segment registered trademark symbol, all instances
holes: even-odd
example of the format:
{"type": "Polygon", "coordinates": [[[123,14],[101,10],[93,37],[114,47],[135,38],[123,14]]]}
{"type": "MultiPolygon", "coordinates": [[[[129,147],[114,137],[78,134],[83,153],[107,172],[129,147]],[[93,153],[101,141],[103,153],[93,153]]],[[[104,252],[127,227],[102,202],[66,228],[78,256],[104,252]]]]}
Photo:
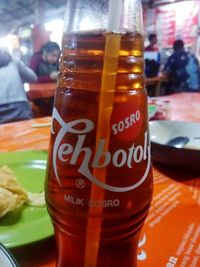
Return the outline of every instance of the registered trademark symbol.
{"type": "Polygon", "coordinates": [[[85,186],[85,181],[82,179],[77,179],[76,181],[76,185],[79,189],[83,189],[85,186]]]}

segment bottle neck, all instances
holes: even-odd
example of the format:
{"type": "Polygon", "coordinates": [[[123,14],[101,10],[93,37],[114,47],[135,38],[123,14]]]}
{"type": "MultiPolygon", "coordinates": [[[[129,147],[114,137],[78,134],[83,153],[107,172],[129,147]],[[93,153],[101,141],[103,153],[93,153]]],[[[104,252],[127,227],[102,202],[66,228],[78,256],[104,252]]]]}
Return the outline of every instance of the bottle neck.
{"type": "Polygon", "coordinates": [[[98,31],[103,29],[108,32],[122,32],[120,33],[129,32],[137,32],[143,35],[143,22],[141,0],[107,0],[103,1],[83,0],[68,0],[66,9],[65,18],[65,25],[64,32],[68,33],[77,32],[94,31],[98,31]]]}

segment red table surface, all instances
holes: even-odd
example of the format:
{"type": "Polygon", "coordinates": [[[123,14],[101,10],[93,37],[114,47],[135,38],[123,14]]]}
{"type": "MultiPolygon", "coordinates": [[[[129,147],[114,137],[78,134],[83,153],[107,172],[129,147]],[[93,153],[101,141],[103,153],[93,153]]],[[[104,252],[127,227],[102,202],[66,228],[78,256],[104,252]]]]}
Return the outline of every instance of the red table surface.
{"type": "MultiPolygon", "coordinates": [[[[175,266],[184,267],[182,266],[191,267],[200,266],[200,175],[173,170],[162,166],[154,166],[153,170],[154,174],[154,194],[151,208],[143,229],[138,256],[138,267],[158,267],[165,266],[170,267],[175,266]]],[[[45,127],[39,128],[31,127],[36,123],[49,123],[52,119],[49,117],[7,124],[0,126],[0,152],[36,149],[34,150],[47,150],[49,141],[50,127],[45,127]]],[[[13,253],[21,267],[51,267],[55,266],[56,252],[55,242],[53,237],[45,240],[18,248],[12,250],[13,253]]],[[[200,93],[181,93],[163,97],[161,98],[170,100],[171,120],[183,120],[200,122],[200,93]]]]}
{"type": "Polygon", "coordinates": [[[28,99],[31,101],[38,99],[42,99],[54,97],[56,87],[56,83],[54,82],[50,83],[38,83],[28,84],[27,89],[28,90],[27,93],[28,99]]]}

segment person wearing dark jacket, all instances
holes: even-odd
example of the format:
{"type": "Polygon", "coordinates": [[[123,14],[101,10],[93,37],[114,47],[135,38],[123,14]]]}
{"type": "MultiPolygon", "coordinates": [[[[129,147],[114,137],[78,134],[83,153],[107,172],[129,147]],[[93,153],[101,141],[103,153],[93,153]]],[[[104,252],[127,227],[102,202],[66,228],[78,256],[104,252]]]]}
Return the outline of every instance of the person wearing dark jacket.
{"type": "Polygon", "coordinates": [[[30,62],[30,68],[35,72],[38,77],[38,78],[37,82],[41,83],[46,82],[51,82],[56,80],[58,71],[58,61],[60,53],[60,49],[58,44],[54,42],[48,42],[42,46],[41,50],[33,55],[30,62]]]}
{"type": "Polygon", "coordinates": [[[173,53],[168,59],[163,71],[165,75],[169,76],[170,82],[168,89],[169,93],[184,92],[182,91],[199,92],[200,90],[200,69],[199,64],[197,59],[194,55],[189,52],[185,51],[184,46],[184,42],[181,40],[176,40],[173,45],[174,52],[173,53]]]}

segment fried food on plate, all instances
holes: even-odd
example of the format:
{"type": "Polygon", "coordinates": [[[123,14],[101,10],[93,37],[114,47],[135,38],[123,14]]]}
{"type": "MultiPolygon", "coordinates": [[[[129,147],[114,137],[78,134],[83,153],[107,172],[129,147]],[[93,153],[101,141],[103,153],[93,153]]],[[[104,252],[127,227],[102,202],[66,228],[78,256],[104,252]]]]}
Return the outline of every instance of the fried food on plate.
{"type": "Polygon", "coordinates": [[[44,206],[45,204],[44,196],[44,192],[40,193],[32,193],[28,192],[22,187],[17,179],[11,170],[5,165],[1,167],[0,168],[0,217],[2,217],[7,213],[21,207],[24,203],[25,204],[33,206],[44,206]]]}

